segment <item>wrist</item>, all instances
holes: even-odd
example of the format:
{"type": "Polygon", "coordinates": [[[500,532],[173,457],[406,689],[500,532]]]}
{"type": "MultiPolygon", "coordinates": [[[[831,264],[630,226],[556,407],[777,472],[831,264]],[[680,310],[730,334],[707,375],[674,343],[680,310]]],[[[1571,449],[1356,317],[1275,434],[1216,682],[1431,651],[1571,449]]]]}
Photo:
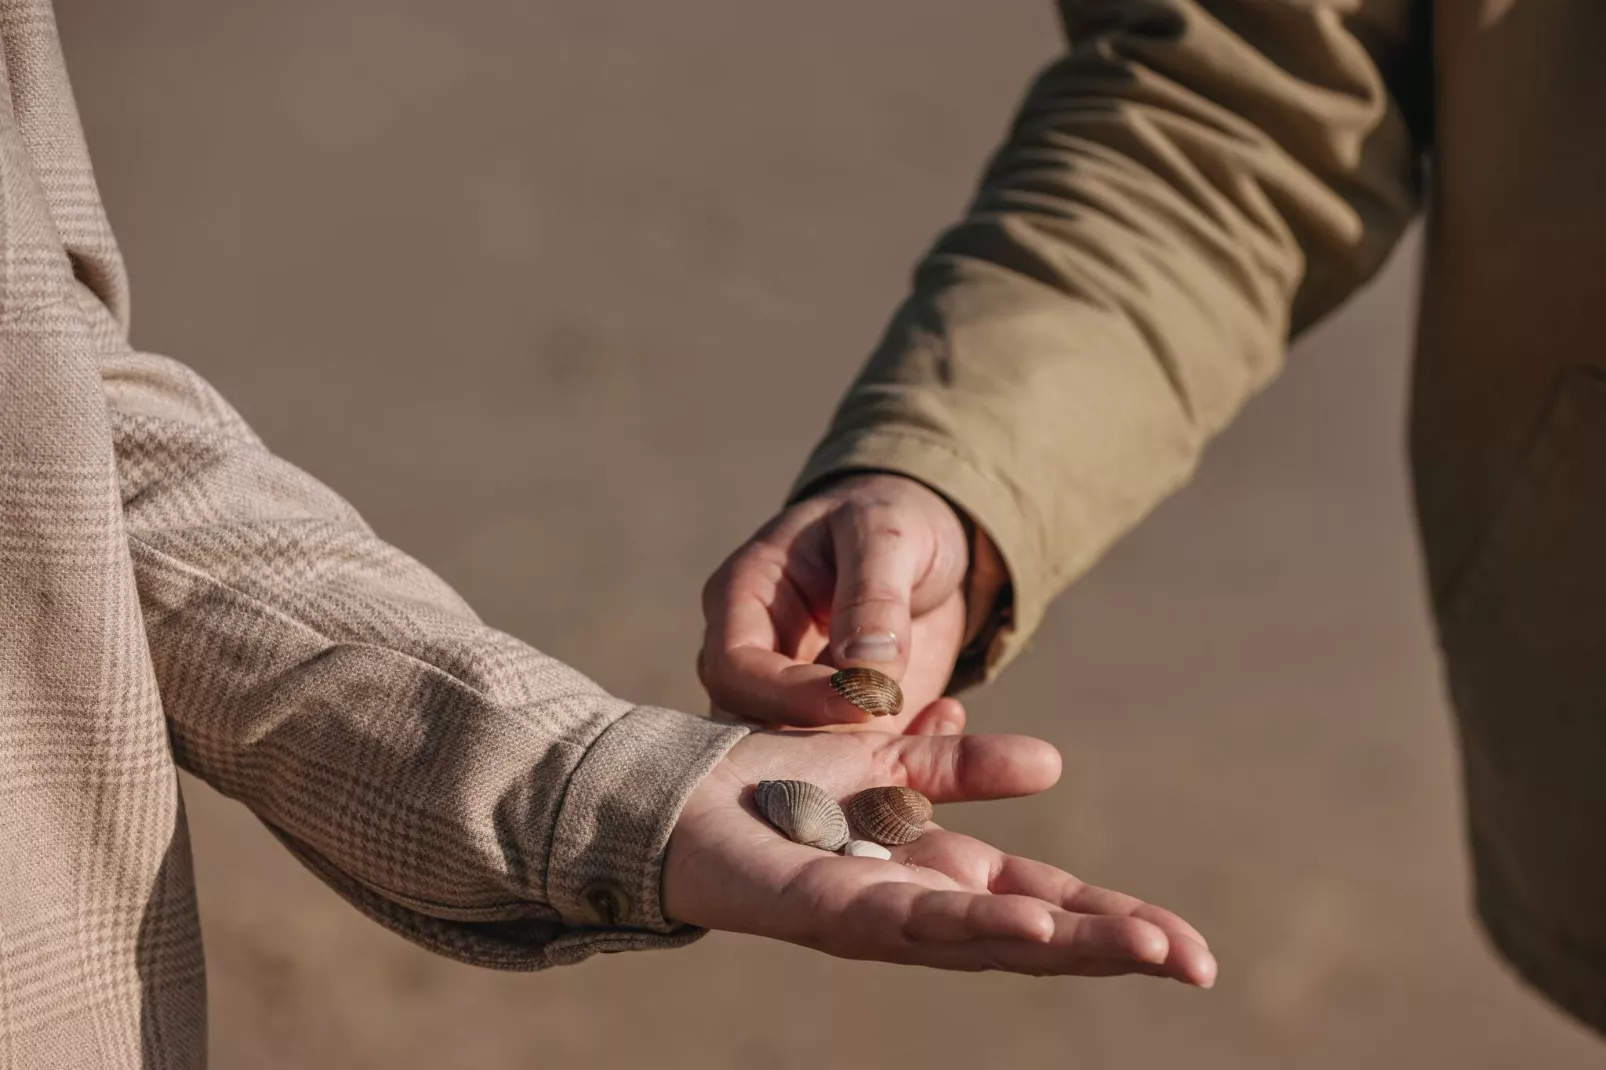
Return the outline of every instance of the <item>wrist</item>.
{"type": "Polygon", "coordinates": [[[570,926],[594,929],[629,929],[667,932],[675,926],[663,910],[661,882],[670,836],[697,787],[748,731],[665,709],[636,706],[614,721],[590,744],[570,780],[554,821],[545,899],[570,926]]]}
{"type": "Polygon", "coordinates": [[[984,675],[993,658],[996,638],[1012,623],[1013,595],[1009,571],[998,548],[986,531],[960,511],[969,545],[969,566],[964,585],[966,620],[959,657],[949,692],[967,686],[984,675]]]}

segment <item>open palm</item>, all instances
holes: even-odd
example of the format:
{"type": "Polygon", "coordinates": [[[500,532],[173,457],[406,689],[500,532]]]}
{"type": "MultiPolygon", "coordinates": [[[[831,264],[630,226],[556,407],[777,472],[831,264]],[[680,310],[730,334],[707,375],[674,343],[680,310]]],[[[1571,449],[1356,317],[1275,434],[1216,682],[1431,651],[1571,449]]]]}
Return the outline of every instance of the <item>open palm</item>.
{"type": "Polygon", "coordinates": [[[1030,794],[1052,785],[1059,773],[1059,755],[1047,743],[1018,736],[900,736],[878,733],[786,733],[755,733],[739,743],[692,794],[671,837],[663,887],[666,915],[691,924],[776,938],[840,956],[963,970],[997,969],[1030,974],[1156,974],[1207,987],[1215,980],[1215,962],[1198,932],[1174,914],[1123,894],[1089,885],[1045,863],[1009,855],[977,839],[933,827],[915,843],[893,849],[892,861],[838,856],[790,842],[763,821],[752,804],[752,786],[764,779],[807,779],[841,800],[866,787],[907,783],[939,803],[1030,794]]]}

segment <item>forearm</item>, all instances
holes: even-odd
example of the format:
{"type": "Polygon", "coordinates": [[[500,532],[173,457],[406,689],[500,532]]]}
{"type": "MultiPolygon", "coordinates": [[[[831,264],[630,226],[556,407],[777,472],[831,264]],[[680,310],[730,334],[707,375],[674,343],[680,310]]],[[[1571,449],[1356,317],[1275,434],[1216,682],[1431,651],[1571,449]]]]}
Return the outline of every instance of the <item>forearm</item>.
{"type": "Polygon", "coordinates": [[[1010,573],[1011,619],[986,657],[994,670],[1025,643],[1048,600],[1191,473],[1204,445],[1277,370],[1289,335],[1333,307],[1376,269],[1416,208],[1416,143],[1391,76],[1414,61],[1418,47],[1409,3],[1278,5],[1173,1],[1141,5],[1064,3],[1072,49],[1037,80],[965,219],[942,236],[917,269],[914,286],[799,480],[801,489],[835,472],[863,468],[903,472],[937,489],[972,517],[995,543],[1010,573]]]}
{"type": "Polygon", "coordinates": [[[578,672],[487,626],[438,578],[376,537],[347,504],[308,476],[269,453],[207,384],[170,361],[136,355],[106,365],[126,521],[153,661],[178,761],[255,811],[307,864],[377,920],[438,951],[486,965],[527,969],[580,957],[600,947],[653,946],[690,937],[662,916],[658,884],[667,836],[688,793],[742,731],[615,699],[578,672]]]}

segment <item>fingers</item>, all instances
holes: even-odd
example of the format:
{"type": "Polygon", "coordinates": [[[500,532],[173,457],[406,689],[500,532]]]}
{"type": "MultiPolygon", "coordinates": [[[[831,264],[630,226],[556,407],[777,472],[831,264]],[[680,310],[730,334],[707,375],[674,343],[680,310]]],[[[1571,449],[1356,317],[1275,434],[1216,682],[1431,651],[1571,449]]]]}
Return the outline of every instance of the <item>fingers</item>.
{"type": "Polygon", "coordinates": [[[794,576],[803,566],[771,547],[753,545],[733,557],[713,576],[703,594],[707,631],[698,662],[698,674],[715,707],[753,722],[809,727],[867,722],[873,715],[844,699],[830,684],[833,668],[812,663],[813,651],[801,649],[803,660],[791,656],[802,648],[814,623],[807,592],[798,587],[812,578],[794,576]]]}
{"type": "Polygon", "coordinates": [[[898,937],[915,944],[987,940],[1042,942],[1052,939],[1055,929],[1054,911],[1046,904],[1030,897],[978,895],[961,891],[936,891],[912,884],[890,884],[880,911],[887,916],[877,928],[881,938],[898,937]]]}
{"type": "Polygon", "coordinates": [[[836,671],[828,666],[796,663],[780,653],[753,647],[741,647],[704,659],[705,685],[715,706],[751,722],[800,727],[860,724],[875,721],[875,716],[843,698],[830,683],[836,671]]]}
{"type": "Polygon", "coordinates": [[[961,890],[939,872],[866,859],[821,860],[805,869],[792,900],[809,904],[803,942],[839,956],[969,971],[998,970],[1037,975],[1105,976],[1138,973],[1201,984],[1174,951],[1179,940],[1151,921],[1132,916],[1074,913],[1032,896],[961,890]]]}
{"type": "Polygon", "coordinates": [[[1137,919],[1078,915],[1058,911],[1052,912],[1053,932],[1046,940],[983,938],[955,942],[915,944],[908,949],[907,961],[952,970],[995,970],[1034,975],[1109,976],[1134,973],[1161,976],[1174,976],[1166,964],[1169,953],[1169,939],[1156,926],[1137,919]]]}
{"type": "Polygon", "coordinates": [[[1186,936],[1202,946],[1208,946],[1204,938],[1192,925],[1173,913],[1130,895],[1086,883],[1047,863],[1015,856],[1006,856],[990,884],[994,892],[1029,895],[1052,902],[1068,910],[1079,913],[1116,914],[1141,917],[1186,936]]]}
{"type": "Polygon", "coordinates": [[[1031,737],[1012,735],[925,735],[893,737],[878,741],[877,760],[895,781],[913,787],[936,803],[1008,798],[1034,794],[1053,786],[1061,772],[1061,756],[1051,744],[1031,737]]]}
{"type": "Polygon", "coordinates": [[[1072,914],[1030,897],[933,890],[910,884],[889,883],[856,903],[859,916],[843,927],[854,938],[830,949],[850,957],[871,958],[957,970],[998,970],[1028,974],[1102,976],[1129,973],[1177,976],[1169,965],[1171,940],[1158,926],[1138,918],[1072,914]]]}
{"type": "Polygon", "coordinates": [[[1209,946],[1205,938],[1194,926],[1173,912],[1126,894],[1096,886],[1083,884],[1080,891],[1060,899],[1060,905],[1075,912],[1133,916],[1150,921],[1170,933],[1184,937],[1207,951],[1209,946]]]}
{"type": "Polygon", "coordinates": [[[1035,898],[1054,908],[1081,916],[1097,916],[1142,922],[1166,934],[1167,955],[1150,972],[1207,988],[1214,983],[1218,967],[1199,931],[1173,913],[1125,894],[1087,884],[1048,864],[1005,854],[979,840],[934,829],[895,856],[906,862],[943,875],[964,889],[976,893],[990,892],[1002,896],[1035,898]]]}
{"type": "Polygon", "coordinates": [[[1166,934],[1169,941],[1168,956],[1163,964],[1169,974],[1184,982],[1208,988],[1213,985],[1218,967],[1203,936],[1190,924],[1175,914],[1129,895],[1081,882],[1063,871],[1041,862],[1007,855],[991,880],[990,887],[996,893],[1031,896],[1053,903],[1072,913],[1113,917],[1126,917],[1147,922],[1166,934]]]}
{"type": "Polygon", "coordinates": [[[930,557],[930,540],[915,539],[909,530],[911,519],[889,505],[872,504],[836,510],[830,517],[829,528],[837,577],[830,621],[831,651],[840,666],[870,666],[901,680],[907,664],[911,632],[913,588],[930,557]]]}

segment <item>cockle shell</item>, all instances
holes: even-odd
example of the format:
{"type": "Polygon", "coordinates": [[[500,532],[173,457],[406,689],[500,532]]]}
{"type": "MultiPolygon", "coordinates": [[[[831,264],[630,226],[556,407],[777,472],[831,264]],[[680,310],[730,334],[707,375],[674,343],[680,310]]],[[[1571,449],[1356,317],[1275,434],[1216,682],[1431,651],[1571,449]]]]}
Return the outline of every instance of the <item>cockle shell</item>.
{"type": "Polygon", "coordinates": [[[933,813],[933,806],[926,797],[910,787],[887,786],[862,790],[850,800],[846,813],[853,826],[858,832],[880,844],[891,846],[907,844],[919,838],[933,813]]]}
{"type": "Polygon", "coordinates": [[[891,853],[886,847],[872,841],[862,840],[849,840],[841,852],[846,856],[869,857],[887,860],[891,859],[891,853]]]}
{"type": "Polygon", "coordinates": [[[849,840],[849,826],[843,811],[834,798],[814,784],[793,780],[767,780],[759,783],[754,789],[754,803],[764,817],[795,842],[829,851],[840,850],[849,840]]]}
{"type": "Polygon", "coordinates": [[[854,667],[840,670],[830,677],[830,683],[834,690],[853,705],[875,716],[890,716],[898,714],[902,710],[903,698],[901,689],[897,681],[883,673],[867,667],[854,667]]]}

